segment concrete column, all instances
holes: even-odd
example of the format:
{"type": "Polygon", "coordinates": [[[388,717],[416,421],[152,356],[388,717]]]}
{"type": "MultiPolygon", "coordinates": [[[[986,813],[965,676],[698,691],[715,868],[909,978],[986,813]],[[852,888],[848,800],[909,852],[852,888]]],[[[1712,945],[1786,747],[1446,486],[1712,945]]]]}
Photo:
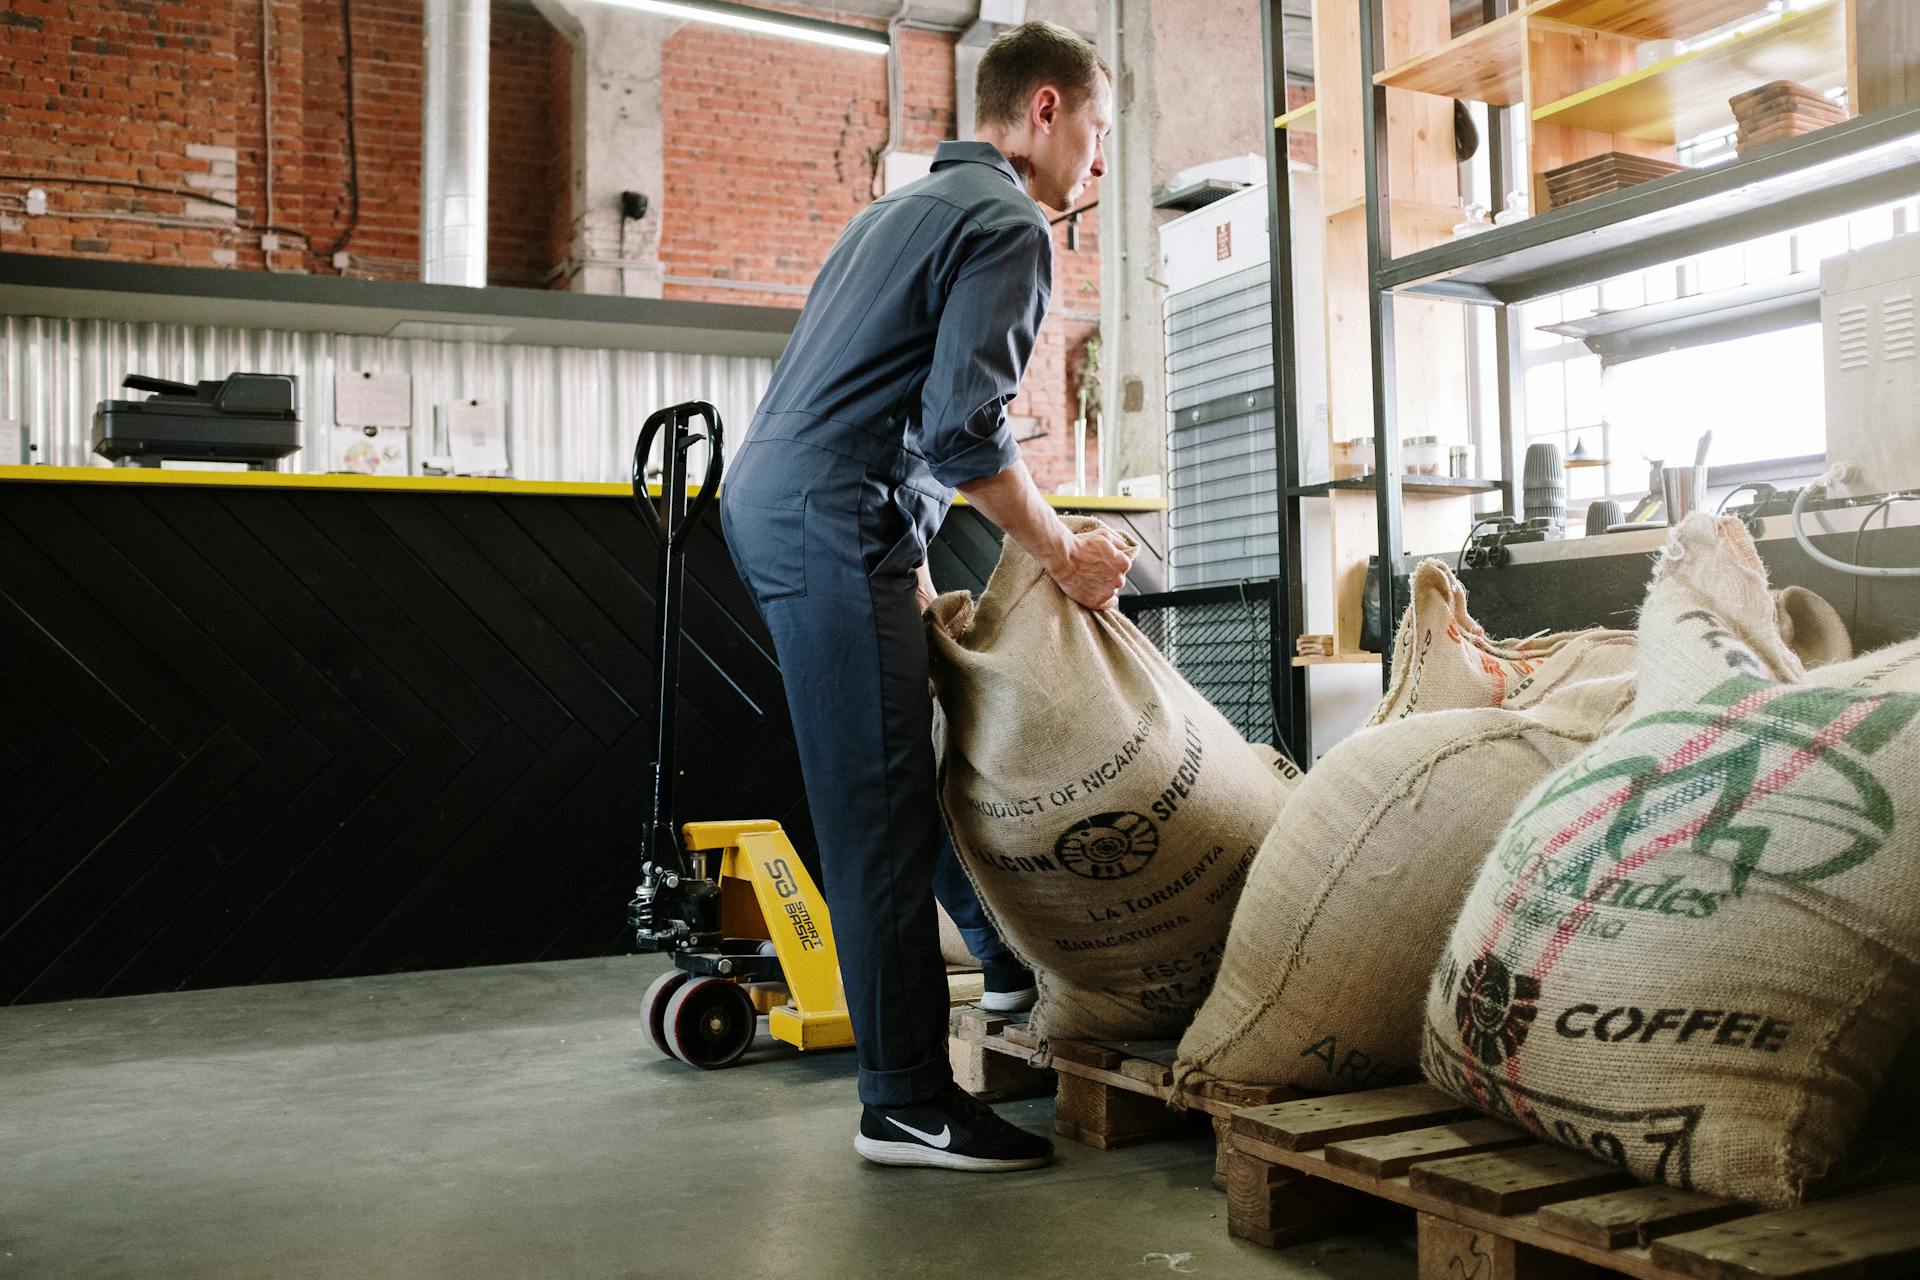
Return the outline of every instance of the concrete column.
{"type": "Polygon", "coordinates": [[[1103,385],[1102,477],[1110,493],[1121,479],[1164,474],[1167,428],[1161,279],[1157,227],[1178,214],[1152,209],[1153,198],[1172,174],[1198,163],[1264,150],[1266,129],[1258,0],[1102,0],[1098,46],[1116,76],[1116,124],[1108,149],[1110,173],[1101,186],[1103,385]]]}
{"type": "Polygon", "coordinates": [[[582,265],[570,281],[572,291],[644,297],[661,297],[663,271],[658,252],[665,201],[661,99],[661,51],[666,38],[682,24],[586,0],[533,0],[537,9],[573,46],[571,194],[573,217],[570,258],[582,265]],[[647,212],[639,221],[622,221],[620,192],[638,191],[647,197],[647,212]]]}

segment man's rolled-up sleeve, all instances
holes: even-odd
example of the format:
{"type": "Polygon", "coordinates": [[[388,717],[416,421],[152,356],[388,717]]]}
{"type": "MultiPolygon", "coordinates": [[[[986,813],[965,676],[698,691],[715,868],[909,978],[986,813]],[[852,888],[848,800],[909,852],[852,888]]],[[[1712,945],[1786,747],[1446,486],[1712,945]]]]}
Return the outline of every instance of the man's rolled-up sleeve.
{"type": "Polygon", "coordinates": [[[920,442],[930,469],[939,482],[954,488],[1001,472],[1021,456],[1006,423],[1006,406],[1014,399],[1046,311],[1051,288],[1052,242],[1046,227],[1025,223],[979,232],[957,272],[942,311],[933,360],[922,394],[920,442]]]}

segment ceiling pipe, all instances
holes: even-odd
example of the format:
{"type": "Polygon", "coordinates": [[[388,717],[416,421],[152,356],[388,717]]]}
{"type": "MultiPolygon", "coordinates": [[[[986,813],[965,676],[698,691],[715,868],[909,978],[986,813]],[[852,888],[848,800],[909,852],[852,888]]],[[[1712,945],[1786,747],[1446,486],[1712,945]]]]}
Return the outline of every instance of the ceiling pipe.
{"type": "Polygon", "coordinates": [[[489,64],[489,0],[424,0],[425,78],[422,189],[421,279],[428,283],[483,287],[487,284],[489,64]]]}

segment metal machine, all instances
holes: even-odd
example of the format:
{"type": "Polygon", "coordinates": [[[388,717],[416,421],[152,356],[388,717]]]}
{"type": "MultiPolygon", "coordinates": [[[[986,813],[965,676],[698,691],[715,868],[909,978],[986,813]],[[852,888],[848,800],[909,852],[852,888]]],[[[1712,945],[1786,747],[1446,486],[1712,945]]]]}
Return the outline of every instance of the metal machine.
{"type": "Polygon", "coordinates": [[[669,953],[675,967],[650,985],[641,1004],[646,1035],[659,1051],[700,1068],[719,1068],[737,1062],[751,1044],[763,1010],[773,1037],[802,1049],[846,1046],[853,1043],[826,904],[778,822],[765,820],[676,823],[674,814],[675,730],[687,538],[716,501],[723,459],[721,418],[711,404],[690,401],[652,414],[636,444],[632,470],[633,499],[659,551],[656,603],[656,732],[651,807],[641,879],[628,910],[638,950],[669,953]],[[709,453],[702,485],[689,503],[688,452],[703,441],[709,453]],[[646,463],[663,431],[662,473],[657,504],[646,485],[646,463]]]}
{"type": "Polygon", "coordinates": [[[1920,282],[1920,235],[1908,235],[1821,263],[1822,314],[1826,363],[1827,460],[1853,469],[1828,492],[1845,496],[1873,495],[1920,488],[1920,282]]]}
{"type": "Polygon", "coordinates": [[[141,401],[105,400],[96,407],[92,436],[94,452],[121,465],[156,467],[167,461],[242,463],[251,469],[273,470],[278,461],[300,449],[294,377],[282,374],[235,373],[222,380],[188,384],[137,374],[126,375],[122,386],[155,393],[141,401]]]}

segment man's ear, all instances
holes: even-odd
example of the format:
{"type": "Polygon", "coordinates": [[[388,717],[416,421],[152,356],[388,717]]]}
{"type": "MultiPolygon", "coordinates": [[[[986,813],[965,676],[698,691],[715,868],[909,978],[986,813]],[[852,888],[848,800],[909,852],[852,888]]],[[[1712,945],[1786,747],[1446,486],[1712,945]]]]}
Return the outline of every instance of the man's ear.
{"type": "Polygon", "coordinates": [[[1031,122],[1036,129],[1050,132],[1058,117],[1062,103],[1058,92],[1053,86],[1044,86],[1035,93],[1031,108],[1031,122]]]}

